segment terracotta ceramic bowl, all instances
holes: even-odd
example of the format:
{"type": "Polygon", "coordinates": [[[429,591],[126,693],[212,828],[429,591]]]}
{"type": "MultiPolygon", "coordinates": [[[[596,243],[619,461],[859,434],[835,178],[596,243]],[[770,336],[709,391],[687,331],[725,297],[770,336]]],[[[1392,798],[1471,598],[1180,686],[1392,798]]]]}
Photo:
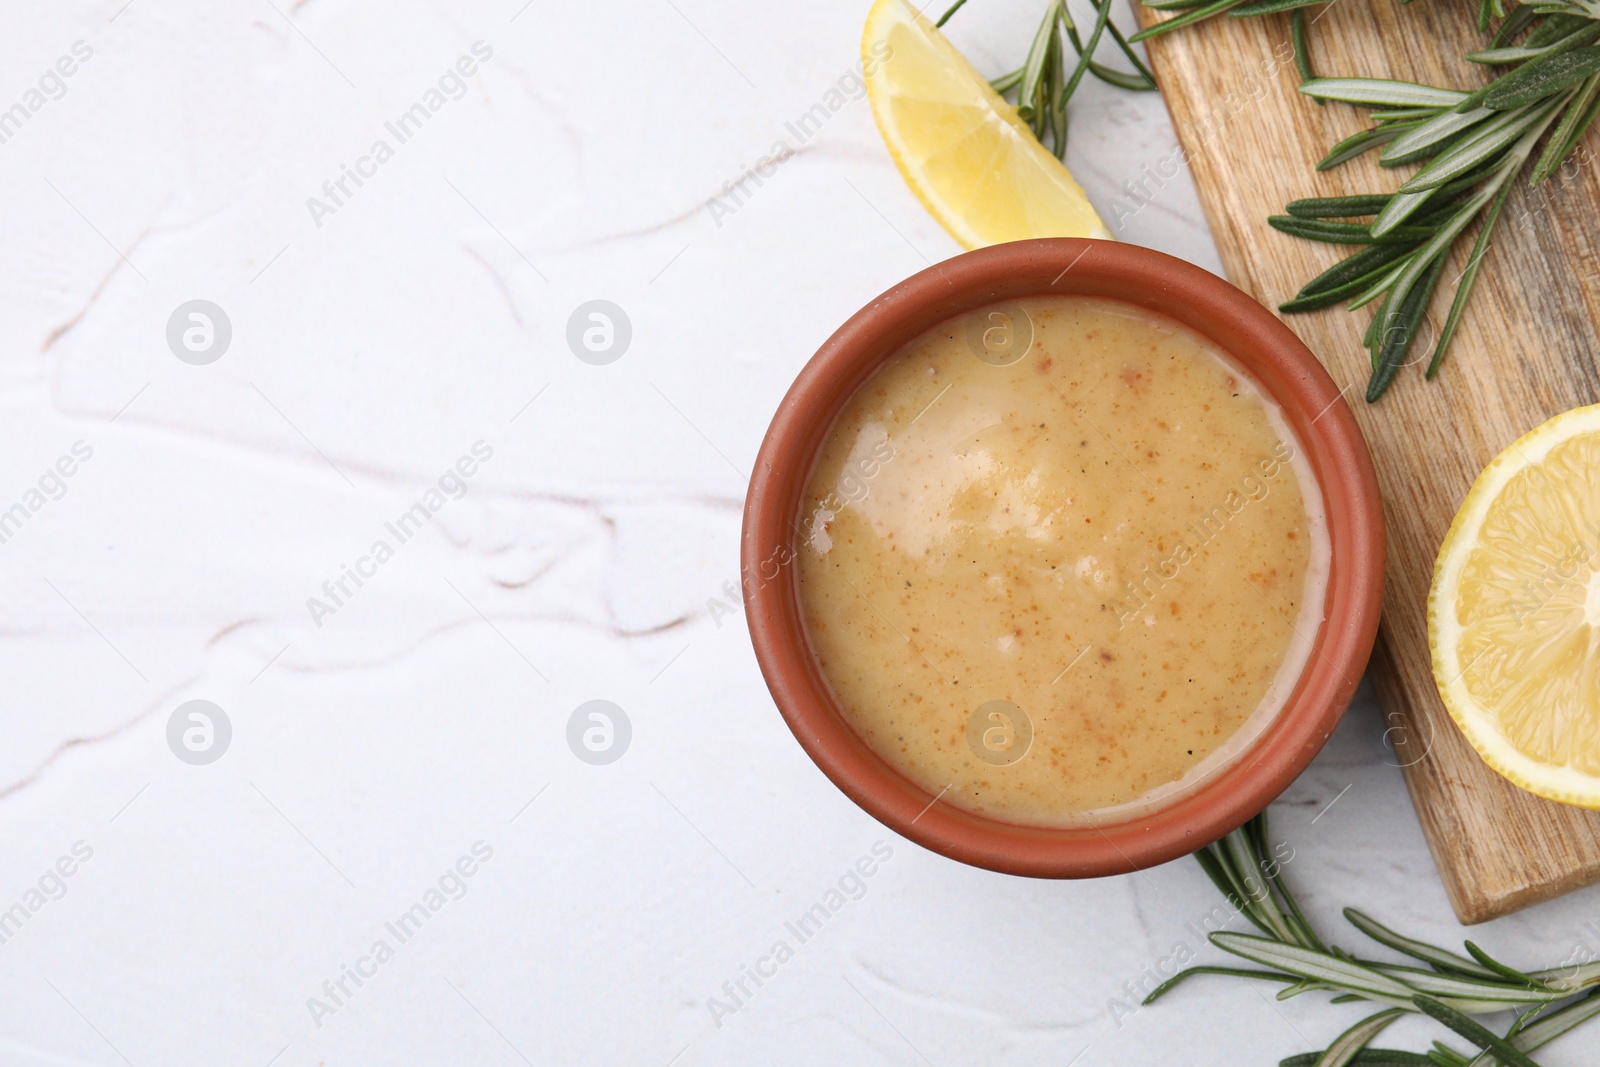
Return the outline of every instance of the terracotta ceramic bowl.
{"type": "Polygon", "coordinates": [[[773,419],[757,460],[743,518],[742,567],[748,622],[756,653],[774,700],[801,745],[826,775],[862,808],[899,834],[955,860],[998,871],[1040,877],[1090,877],[1124,873],[1185,855],[1235,829],[1266,806],[1300,774],[1327,741],[1356,689],[1374,641],[1379,616],[1385,548],[1382,515],[1372,461],[1342,395],[1316,358],[1274,314],[1222,279],[1176,258],[1123,243],[1050,238],[1002,245],[968,253],[929,268],[879,296],[836,331],[801,372],[773,419]],[[1302,445],[1322,490],[1333,553],[1325,616],[1307,666],[1283,711],[1244,754],[1168,805],[1126,822],[1068,829],[1021,826],[965,812],[928,794],[876,756],[845,721],[809,646],[801,615],[793,561],[802,495],[822,444],[846,401],[883,362],[920,334],[948,318],[997,301],[1044,294],[1074,294],[1120,299],[1177,319],[1227,352],[1278,402],[1302,445]]]}

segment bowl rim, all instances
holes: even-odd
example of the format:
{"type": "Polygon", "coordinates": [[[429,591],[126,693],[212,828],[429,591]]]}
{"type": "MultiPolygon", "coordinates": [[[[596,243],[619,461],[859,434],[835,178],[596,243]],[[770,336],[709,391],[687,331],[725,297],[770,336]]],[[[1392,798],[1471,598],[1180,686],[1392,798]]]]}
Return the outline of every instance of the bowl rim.
{"type": "Polygon", "coordinates": [[[887,290],[841,325],[802,369],[777,409],[758,454],[745,505],[741,543],[741,581],[752,644],[774,702],[803,749],[830,780],[864,810],[901,836],[958,861],[1001,872],[1041,877],[1094,877],[1140,870],[1187,854],[1229,833],[1264,808],[1304,770],[1331,735],[1358,685],[1376,636],[1383,589],[1385,535],[1377,478],[1367,447],[1341,391],[1314,355],[1275,314],[1227,281],[1186,261],[1136,245],[1074,238],[1048,238],[986,247],[935,264],[887,290]],[[844,404],[881,364],[915,336],[965,310],[1029,295],[1085,295],[1121,299],[1175,319],[1208,338],[1248,372],[1279,405],[1303,448],[1323,495],[1332,556],[1323,618],[1309,660],[1283,709],[1241,755],[1168,805],[1105,825],[1056,828],[1026,826],[972,814],[913,784],[871,751],[841,716],[811,651],[799,613],[792,535],[815,457],[844,404]]]}

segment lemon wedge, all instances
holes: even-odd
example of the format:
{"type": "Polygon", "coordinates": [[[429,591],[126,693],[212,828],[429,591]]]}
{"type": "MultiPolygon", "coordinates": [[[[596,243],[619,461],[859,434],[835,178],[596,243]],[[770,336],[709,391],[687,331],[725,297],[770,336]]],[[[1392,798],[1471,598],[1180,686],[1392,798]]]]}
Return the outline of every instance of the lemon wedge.
{"type": "Polygon", "coordinates": [[[903,0],[876,0],[868,15],[861,45],[867,90],[877,124],[898,169],[924,206],[966,248],[1039,237],[1112,238],[1070,172],[1040,144],[1010,106],[927,19],[903,0]]]}
{"type": "Polygon", "coordinates": [[[1504,450],[1477,478],[1446,536],[1437,559],[1428,608],[1430,645],[1436,681],[1447,709],[1484,761],[1519,787],[1550,800],[1600,809],[1600,404],[1568,411],[1546,422],[1504,450]]]}

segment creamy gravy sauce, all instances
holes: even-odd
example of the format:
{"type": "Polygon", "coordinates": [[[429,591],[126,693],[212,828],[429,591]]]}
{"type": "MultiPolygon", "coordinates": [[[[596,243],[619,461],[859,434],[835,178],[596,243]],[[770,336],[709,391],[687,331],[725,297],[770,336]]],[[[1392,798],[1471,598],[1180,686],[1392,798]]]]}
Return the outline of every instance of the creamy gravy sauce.
{"type": "Polygon", "coordinates": [[[1040,297],[969,313],[932,330],[895,356],[847,403],[824,445],[803,502],[797,572],[802,610],[814,651],[848,721],[874,751],[933,796],[977,813],[1025,825],[1070,826],[1131,816],[1188,789],[1241,753],[1282,707],[1306,663],[1323,611],[1330,555],[1320,492],[1278,408],[1209,342],[1171,320],[1119,302],[1077,297],[1040,297]]]}

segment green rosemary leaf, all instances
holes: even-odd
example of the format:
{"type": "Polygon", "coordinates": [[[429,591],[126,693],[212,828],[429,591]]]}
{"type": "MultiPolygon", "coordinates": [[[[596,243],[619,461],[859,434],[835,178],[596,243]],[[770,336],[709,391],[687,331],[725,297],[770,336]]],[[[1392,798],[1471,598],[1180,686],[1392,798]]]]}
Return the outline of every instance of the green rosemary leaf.
{"type": "Polygon", "coordinates": [[[1282,867],[1274,858],[1268,835],[1268,813],[1264,810],[1247,824],[1247,830],[1253,831],[1256,852],[1260,859],[1259,867],[1272,890],[1276,892],[1286,909],[1285,916],[1296,933],[1296,940],[1306,947],[1322,951],[1329,951],[1306,918],[1295,897],[1282,876],[1282,867]]]}
{"type": "Polygon", "coordinates": [[[1490,49],[1468,53],[1463,57],[1470,61],[1485,65],[1503,65],[1521,62],[1543,55],[1544,49],[1524,47],[1509,47],[1490,49]]]}
{"type": "MultiPolygon", "coordinates": [[[[1096,7],[1096,21],[1088,39],[1080,53],[1077,65],[1058,97],[1064,110],[1066,100],[1071,97],[1086,72],[1108,24],[1111,10],[1111,0],[1107,0],[1096,7]]],[[[1065,137],[1063,116],[1063,135],[1061,143],[1064,151],[1065,137]]],[[[1065,59],[1064,53],[1061,58],[1065,59]]]]}
{"type": "Polygon", "coordinates": [[[1119,48],[1134,67],[1139,75],[1146,83],[1146,89],[1151,90],[1158,88],[1153,73],[1140,57],[1137,51],[1131,48],[1131,44],[1114,23],[1108,23],[1108,30],[1112,35],[1119,48]]]}
{"type": "Polygon", "coordinates": [[[1572,16],[1558,15],[1546,16],[1520,46],[1512,47],[1511,42],[1538,17],[1539,13],[1534,5],[1523,4],[1501,25],[1486,50],[1466,54],[1465,58],[1474,62],[1493,64],[1517,62],[1544,54],[1549,46],[1558,42],[1583,26],[1587,20],[1572,16]]]}
{"type": "Polygon", "coordinates": [[[1388,947],[1426,963],[1438,970],[1452,971],[1476,977],[1493,979],[1497,977],[1496,973],[1476,961],[1441,948],[1403,936],[1354,908],[1346,907],[1343,913],[1348,921],[1368,937],[1388,947]]]}
{"type": "Polygon", "coordinates": [[[1448,111],[1407,132],[1384,149],[1379,158],[1382,165],[1394,166],[1417,161],[1435,153],[1441,143],[1488,119],[1496,113],[1492,109],[1485,107],[1465,112],[1448,111]]]}
{"type": "Polygon", "coordinates": [[[1281,990],[1276,994],[1275,999],[1281,1001],[1287,1000],[1307,992],[1325,990],[1329,988],[1322,983],[1310,980],[1302,980],[1281,990]]]}
{"type": "Polygon", "coordinates": [[[1240,18],[1254,17],[1291,10],[1297,10],[1304,7],[1325,2],[1325,0],[1249,0],[1228,12],[1229,17],[1240,18]]]}
{"type": "Polygon", "coordinates": [[[1497,80],[1483,99],[1484,106],[1500,111],[1515,109],[1547,98],[1600,71],[1600,48],[1588,47],[1558,53],[1529,62],[1497,80]]]}
{"type": "Polygon", "coordinates": [[[1056,60],[1056,46],[1052,43],[1045,50],[1045,60],[1038,68],[1038,85],[1034,85],[1034,96],[1027,96],[1019,89],[1016,101],[1019,116],[1026,110],[1027,126],[1042,145],[1045,140],[1045,131],[1050,129],[1050,70],[1056,60]]]}
{"type": "MultiPolygon", "coordinates": [[[[1600,36],[1596,31],[1596,18],[1600,13],[1595,7],[1591,0],[1579,0],[1575,3],[1557,0],[1567,11],[1547,11],[1546,22],[1535,28],[1529,37],[1537,43],[1562,48],[1588,44],[1600,36]]],[[[1536,0],[1530,6],[1537,8],[1545,5],[1536,0]]]]}
{"type": "Polygon", "coordinates": [[[1046,91],[1048,104],[1047,125],[1051,133],[1053,150],[1059,158],[1064,158],[1067,139],[1067,102],[1071,94],[1065,90],[1063,83],[1067,60],[1064,41],[1057,41],[1053,46],[1046,91]]]}
{"type": "Polygon", "coordinates": [[[1597,103],[1600,99],[1600,73],[1591,76],[1585,81],[1572,101],[1567,107],[1560,122],[1552,133],[1540,158],[1530,173],[1529,184],[1538,185],[1552,175],[1566,159],[1593,120],[1597,103]]]}
{"type": "Polygon", "coordinates": [[[1583,136],[1596,120],[1596,116],[1600,113],[1600,96],[1587,108],[1583,115],[1575,125],[1569,137],[1563,145],[1560,154],[1563,163],[1569,157],[1583,136]]]}
{"type": "MultiPolygon", "coordinates": [[[[1381,296],[1385,296],[1394,286],[1415,257],[1415,251],[1411,251],[1407,257],[1396,264],[1364,293],[1351,301],[1347,306],[1347,310],[1355,311],[1381,296]]],[[[1365,344],[1369,349],[1373,347],[1377,326],[1373,325],[1369,329],[1365,344]]],[[[1380,309],[1379,318],[1383,318],[1384,310],[1380,309]]]]}
{"type": "MultiPolygon", "coordinates": [[[[1525,4],[1519,6],[1500,26],[1490,43],[1490,49],[1507,47],[1538,18],[1538,13],[1530,6],[1525,4]]],[[[1546,24],[1551,20],[1545,19],[1546,24]]]]}
{"type": "Polygon", "coordinates": [[[1471,92],[1461,101],[1454,106],[1454,110],[1462,112],[1481,106],[1483,99],[1495,83],[1491,83],[1471,92]]]}
{"type": "Polygon", "coordinates": [[[1018,99],[1018,116],[1031,121],[1039,109],[1040,88],[1046,72],[1045,68],[1052,51],[1055,21],[1054,13],[1061,5],[1060,0],[1051,0],[1049,7],[1032,41],[1024,64],[1018,99]]]}
{"type": "Polygon", "coordinates": [[[1540,1005],[1528,1009],[1515,1020],[1506,1035],[1508,1040],[1516,1035],[1530,1023],[1547,1010],[1548,1005],[1540,1005]]]}
{"type": "Polygon", "coordinates": [[[1355,1024],[1337,1038],[1316,1062],[1315,1067],[1347,1067],[1375,1036],[1405,1013],[1404,1009],[1394,1008],[1377,1013],[1355,1024]]]}
{"type": "MultiPolygon", "coordinates": [[[[1108,21],[1107,29],[1122,52],[1136,70],[1134,75],[1107,67],[1097,62],[1091,62],[1091,72],[1105,82],[1134,91],[1149,91],[1157,89],[1153,74],[1114,23],[1108,21]]],[[[1083,46],[1063,4],[1062,18],[1066,23],[1069,37],[1077,51],[1082,54],[1083,46]]],[[[1112,0],[1103,0],[1109,4],[1112,0]]]]}
{"type": "Polygon", "coordinates": [[[1445,199],[1459,196],[1463,192],[1473,188],[1497,174],[1502,161],[1498,160],[1490,160],[1478,169],[1461,176],[1434,190],[1437,198],[1445,199]]]}
{"type": "Polygon", "coordinates": [[[1240,906],[1235,888],[1226,870],[1217,859],[1214,846],[1207,846],[1193,853],[1193,858],[1197,860],[1214,885],[1223,893],[1229,904],[1238,910],[1240,906]]]}
{"type": "Polygon", "coordinates": [[[1153,91],[1157,88],[1155,84],[1138,75],[1114,69],[1095,61],[1090,62],[1090,72],[1097,78],[1106,83],[1125,90],[1143,92],[1153,91]]]}
{"type": "Polygon", "coordinates": [[[1195,8],[1211,2],[1213,0],[1147,0],[1141,5],[1147,8],[1160,11],[1179,10],[1185,10],[1195,8]]]}
{"type": "MultiPolygon", "coordinates": [[[[1441,186],[1412,193],[1396,193],[1388,205],[1375,219],[1372,225],[1373,234],[1380,235],[1394,228],[1420,210],[1434,204],[1442,205],[1438,211],[1447,212],[1459,194],[1481,183],[1497,172],[1501,161],[1492,158],[1488,164],[1441,186]]],[[[1419,224],[1433,217],[1431,213],[1418,220],[1419,224]]]]}
{"type": "Polygon", "coordinates": [[[935,22],[935,28],[941,28],[968,0],[955,0],[954,4],[944,12],[944,14],[935,22]]]}
{"type": "Polygon", "coordinates": [[[1305,284],[1297,294],[1297,298],[1313,296],[1344,285],[1355,278],[1364,278],[1380,268],[1388,269],[1388,265],[1408,254],[1410,250],[1402,246],[1388,245],[1373,245],[1362,249],[1329,268],[1305,284]]]}
{"type": "Polygon", "coordinates": [[[1532,972],[1530,975],[1550,988],[1564,991],[1570,994],[1589,989],[1600,983],[1600,960],[1579,965],[1569,965],[1532,972]]]}
{"type": "Polygon", "coordinates": [[[1063,92],[1064,65],[1066,61],[1068,43],[1064,26],[1067,22],[1064,3],[1055,7],[1054,39],[1052,43],[1050,61],[1047,65],[1048,74],[1044,87],[1047,101],[1048,127],[1051,131],[1053,152],[1056,156],[1064,159],[1067,141],[1067,103],[1069,95],[1063,92]]]}
{"type": "Polygon", "coordinates": [[[1163,34],[1228,10],[1244,0],[1214,0],[1206,5],[1190,9],[1183,14],[1148,27],[1128,37],[1130,43],[1135,43],[1159,34],[1163,34]]]}
{"type": "Polygon", "coordinates": [[[1593,993],[1525,1026],[1511,1041],[1515,1046],[1525,1052],[1539,1048],[1585,1022],[1600,1015],[1600,992],[1593,993]]]}
{"type": "Polygon", "coordinates": [[[1398,226],[1381,235],[1374,236],[1366,224],[1341,222],[1324,219],[1310,219],[1287,215],[1269,216],[1267,221],[1272,228],[1296,237],[1319,242],[1352,245],[1413,243],[1430,237],[1436,232],[1436,227],[1410,226],[1398,226]]]}
{"type": "Polygon", "coordinates": [[[1540,106],[1530,106],[1502,113],[1448,148],[1399,187],[1399,192],[1408,193],[1437,187],[1488,162],[1532,129],[1547,121],[1559,100],[1540,106]]]}
{"type": "MultiPolygon", "coordinates": [[[[1429,262],[1424,261],[1418,273],[1413,274],[1410,268],[1397,280],[1386,306],[1373,354],[1374,369],[1368,384],[1366,398],[1369,403],[1375,402],[1386,390],[1402,365],[1424,315],[1443,266],[1443,255],[1429,262]]],[[[1412,259],[1413,267],[1419,260],[1412,259]]]]}
{"type": "MultiPolygon", "coordinates": [[[[1429,1067],[1434,1062],[1424,1055],[1400,1050],[1380,1049],[1361,1049],[1347,1062],[1355,1067],[1429,1067]]],[[[1312,1052],[1287,1057],[1280,1061],[1280,1067],[1316,1067],[1322,1053],[1312,1052]]]]}
{"type": "Polygon", "coordinates": [[[1402,983],[1373,969],[1339,959],[1328,954],[1251,935],[1220,932],[1209,935],[1211,942],[1226,951],[1256,963],[1305,978],[1309,978],[1377,999],[1388,998],[1408,1003],[1414,992],[1402,983]]]}
{"type": "Polygon", "coordinates": [[[1336,144],[1323,159],[1316,164],[1316,171],[1324,171],[1340,165],[1374,148],[1395,140],[1422,124],[1417,122],[1405,123],[1396,122],[1361,131],[1336,144]]]}
{"type": "MultiPolygon", "coordinates": [[[[1521,1051],[1530,1052],[1533,1047],[1518,1039],[1524,1030],[1540,1013],[1545,1011],[1548,1005],[1532,1008],[1519,1015],[1505,1035],[1505,1040],[1521,1051]]],[[[1499,1067],[1501,1061],[1489,1050],[1484,1050],[1471,1060],[1465,1067],[1499,1067]]]]}
{"type": "MultiPolygon", "coordinates": [[[[1524,984],[1531,988],[1544,988],[1541,982],[1496,960],[1470,939],[1463,944],[1471,956],[1482,965],[1494,972],[1503,979],[1524,984]]],[[[1507,182],[1501,196],[1512,187],[1513,183],[1507,182]]]]}
{"type": "Polygon", "coordinates": [[[1230,860],[1232,869],[1257,914],[1274,935],[1284,941],[1296,941],[1294,933],[1262,878],[1259,866],[1259,858],[1248,845],[1248,832],[1236,831],[1225,836],[1219,844],[1222,851],[1230,860]]]}
{"type": "MultiPolygon", "coordinates": [[[[1423,205],[1423,210],[1412,219],[1412,225],[1430,228],[1437,228],[1450,220],[1458,209],[1466,203],[1466,198],[1455,196],[1437,196],[1423,205]]],[[[1481,183],[1485,178],[1479,178],[1474,184],[1481,183]]],[[[1442,191],[1442,187],[1433,191],[1436,194],[1442,191]]],[[[1498,172],[1498,168],[1490,173],[1498,172]]]]}
{"type": "Polygon", "coordinates": [[[1366,106],[1410,108],[1455,106],[1468,97],[1466,93],[1408,82],[1382,79],[1352,78],[1317,78],[1299,87],[1302,93],[1317,99],[1328,99],[1366,106]]]}
{"type": "MultiPolygon", "coordinates": [[[[1316,78],[1312,67],[1306,33],[1306,22],[1304,9],[1296,6],[1291,17],[1291,42],[1295,63],[1301,86],[1316,78]]],[[[1316,102],[1320,106],[1325,106],[1326,101],[1319,98],[1316,102]]]]}
{"type": "Polygon", "coordinates": [[[1238,870],[1229,850],[1226,837],[1209,846],[1209,852],[1231,888],[1233,906],[1268,937],[1277,936],[1267,918],[1261,911],[1245,880],[1238,870]]]}
{"type": "Polygon", "coordinates": [[[1220,858],[1216,846],[1209,846],[1194,853],[1194,858],[1198,861],[1212,881],[1223,894],[1229,905],[1264,933],[1270,933],[1266,926],[1252,913],[1247,902],[1228,868],[1220,858]]]}
{"type": "Polygon", "coordinates": [[[1019,68],[1015,70],[990,81],[990,85],[996,92],[1002,94],[1019,85],[1023,77],[1025,68],[1019,68]]]}
{"type": "Polygon", "coordinates": [[[1416,119],[1429,119],[1440,113],[1441,108],[1431,107],[1418,107],[1416,108],[1399,108],[1376,110],[1369,113],[1369,118],[1380,123],[1399,121],[1408,121],[1416,119]]]}
{"type": "Polygon", "coordinates": [[[1383,209],[1392,197],[1388,194],[1367,194],[1336,197],[1308,198],[1292,201],[1284,208],[1289,214],[1299,218],[1329,218],[1340,219],[1372,216],[1383,209]]]}
{"type": "Polygon", "coordinates": [[[1467,1067],[1467,1061],[1465,1057],[1439,1042],[1435,1042],[1435,1047],[1428,1052],[1427,1056],[1430,1063],[1442,1067],[1467,1067]]]}
{"type": "MultiPolygon", "coordinates": [[[[1365,291],[1391,270],[1388,266],[1381,266],[1366,274],[1356,277],[1340,285],[1310,295],[1299,295],[1279,305],[1279,313],[1292,314],[1317,310],[1334,305],[1365,291]]],[[[1412,251],[1416,246],[1370,246],[1396,250],[1400,255],[1412,251]]]]}
{"type": "Polygon", "coordinates": [[[1276,880],[1267,873],[1269,867],[1267,859],[1270,851],[1267,841],[1267,813],[1263,811],[1249,820],[1237,831],[1243,838],[1255,867],[1266,880],[1269,888],[1276,888],[1276,880]]]}
{"type": "MultiPolygon", "coordinates": [[[[1564,14],[1552,14],[1546,16],[1532,31],[1523,43],[1525,47],[1540,49],[1557,43],[1564,38],[1584,27],[1588,20],[1580,16],[1564,14]]],[[[1534,11],[1533,5],[1523,5],[1525,9],[1532,15],[1534,11]]]]}
{"type": "MultiPolygon", "coordinates": [[[[1551,1004],[1565,998],[1571,994],[1533,986],[1523,981],[1498,978],[1492,980],[1463,978],[1435,971],[1388,964],[1362,961],[1369,967],[1406,984],[1418,992],[1443,997],[1453,1003],[1471,1002],[1498,1006],[1483,1010],[1500,1010],[1519,1005],[1551,1004]]],[[[1441,256],[1432,267],[1442,270],[1446,260],[1441,256]]],[[[1414,294],[1427,282],[1424,274],[1422,281],[1410,291],[1414,294]]]]}
{"type": "Polygon", "coordinates": [[[1177,985],[1188,978],[1200,975],[1217,975],[1294,983],[1298,979],[1293,975],[1274,972],[1212,966],[1198,966],[1183,970],[1158,986],[1141,1002],[1141,1006],[1148,1006],[1167,993],[1177,985]]]}
{"type": "Polygon", "coordinates": [[[1496,1057],[1509,1067],[1539,1067],[1538,1064],[1513,1045],[1460,1012],[1437,1000],[1424,996],[1416,996],[1414,1002],[1418,1008],[1482,1049],[1493,1052],[1496,1057]]]}
{"type": "Polygon", "coordinates": [[[1374,234],[1386,233],[1398,226],[1406,219],[1426,204],[1436,191],[1432,188],[1413,193],[1397,193],[1373,221],[1372,230],[1374,234]]]}

